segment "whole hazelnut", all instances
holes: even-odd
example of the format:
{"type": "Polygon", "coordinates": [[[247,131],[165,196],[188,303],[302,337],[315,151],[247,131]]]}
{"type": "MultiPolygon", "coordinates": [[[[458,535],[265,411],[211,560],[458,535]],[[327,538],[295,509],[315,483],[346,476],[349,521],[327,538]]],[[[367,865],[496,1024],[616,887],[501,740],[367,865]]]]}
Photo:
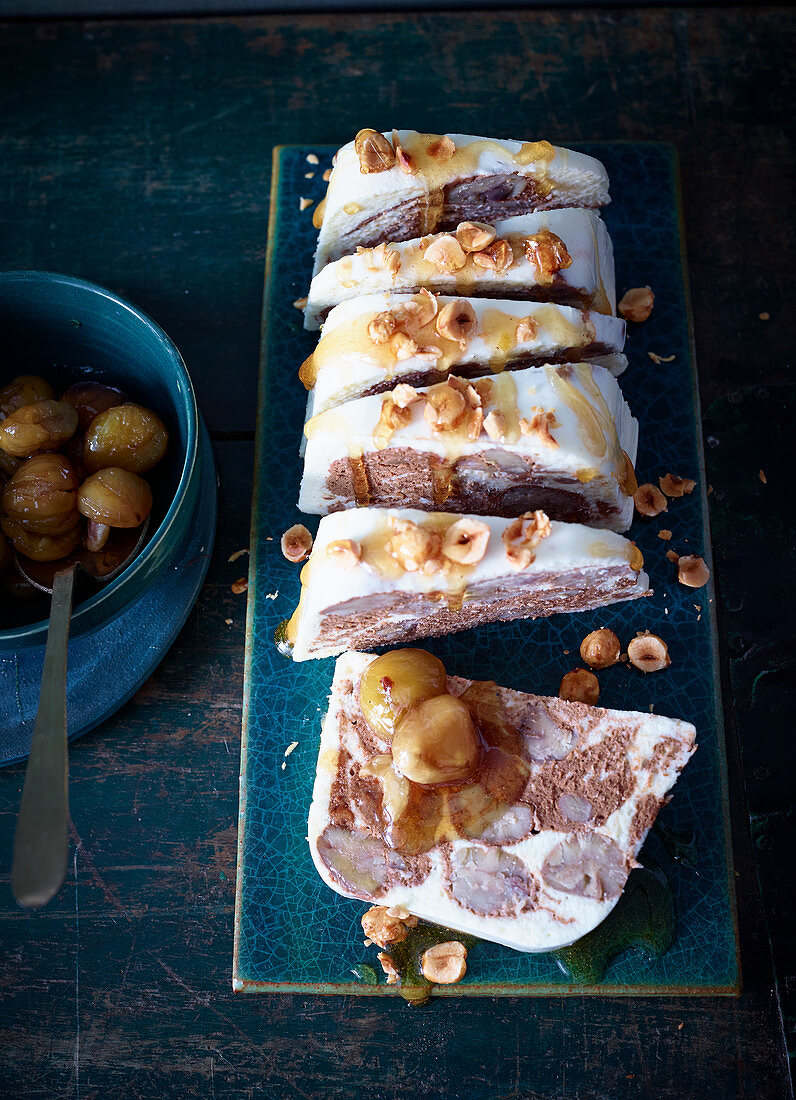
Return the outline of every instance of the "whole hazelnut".
{"type": "Polygon", "coordinates": [[[646,673],[658,671],[668,667],[671,663],[666,643],[659,637],[646,630],[638,634],[628,645],[628,655],[630,662],[635,667],[646,673]]]}
{"type": "Polygon", "coordinates": [[[596,676],[591,672],[585,669],[576,669],[567,673],[562,679],[558,693],[560,698],[567,701],[575,701],[595,705],[599,697],[599,683],[596,676]]]}
{"type": "Polygon", "coordinates": [[[648,517],[653,517],[667,510],[668,506],[665,495],[651,483],[646,483],[639,486],[634,495],[635,508],[641,514],[648,517]]]}
{"type": "Polygon", "coordinates": [[[436,984],[455,984],[463,978],[466,972],[467,949],[460,941],[451,941],[434,945],[424,952],[421,959],[421,971],[427,980],[436,984]]]}
{"type": "Polygon", "coordinates": [[[592,668],[602,669],[611,666],[618,661],[621,648],[618,638],[614,632],[607,628],[601,628],[587,635],[583,640],[580,647],[580,654],[584,661],[592,668]]]}
{"type": "Polygon", "coordinates": [[[618,304],[618,312],[626,319],[638,323],[646,321],[651,314],[654,302],[654,295],[651,287],[647,286],[642,288],[632,288],[626,292],[618,304]]]}
{"type": "Polygon", "coordinates": [[[683,585],[694,588],[703,587],[709,580],[710,572],[702,557],[691,555],[678,557],[678,581],[683,585]]]}

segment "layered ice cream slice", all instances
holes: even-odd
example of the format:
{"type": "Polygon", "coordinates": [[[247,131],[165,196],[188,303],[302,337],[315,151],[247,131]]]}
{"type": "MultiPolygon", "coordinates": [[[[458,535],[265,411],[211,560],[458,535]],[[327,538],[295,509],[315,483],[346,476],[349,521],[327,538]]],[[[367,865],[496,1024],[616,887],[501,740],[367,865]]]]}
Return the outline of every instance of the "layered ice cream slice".
{"type": "Polygon", "coordinates": [[[415,293],[424,287],[436,293],[469,297],[550,301],[613,315],[616,306],[614,261],[611,239],[603,222],[592,210],[568,209],[523,215],[491,223],[461,222],[450,232],[440,232],[401,241],[385,237],[380,244],[346,255],[320,269],[311,281],[305,313],[305,328],[317,329],[332,308],[345,300],[373,292],[415,293]]]}
{"type": "Polygon", "coordinates": [[[453,375],[434,386],[417,388],[401,383],[388,392],[353,400],[312,417],[305,426],[306,450],[299,505],[303,512],[321,514],[356,506],[409,507],[511,517],[541,507],[553,518],[626,531],[632,520],[638,426],[624,400],[615,378],[603,368],[586,364],[569,364],[511,371],[470,381],[453,375]]]}
{"type": "Polygon", "coordinates": [[[609,202],[608,177],[604,166],[592,157],[542,141],[501,140],[459,134],[437,135],[405,130],[382,133],[362,129],[355,140],[341,147],[336,156],[325,199],[315,214],[314,223],[320,230],[315,270],[360,246],[369,246],[385,240],[401,241],[439,230],[454,228],[463,220],[490,221],[536,210],[563,207],[599,207],[609,202]]]}
{"type": "Polygon", "coordinates": [[[420,918],[525,952],[551,951],[576,941],[596,927],[615,906],[656,815],[696,747],[694,727],[686,722],[647,713],[621,712],[515,691],[495,684],[449,676],[432,655],[403,650],[378,658],[351,651],[338,659],[322,735],[307,832],[313,860],[324,882],[342,896],[387,906],[401,906],[420,918]]]}
{"type": "Polygon", "coordinates": [[[624,354],[625,322],[616,317],[548,303],[439,296],[423,291],[410,296],[389,292],[367,295],[341,303],[333,309],[324,325],[319,344],[301,367],[300,378],[310,393],[309,413],[314,415],[343,402],[387,390],[402,382],[418,387],[444,381],[451,373],[469,378],[557,362],[589,361],[605,367],[616,376],[628,365],[624,354]]]}
{"type": "Polygon", "coordinates": [[[285,638],[296,661],[337,655],[348,649],[364,649],[452,633],[488,622],[543,617],[556,613],[586,610],[644,596],[650,588],[641,553],[632,542],[613,532],[595,530],[581,525],[551,522],[541,510],[516,519],[368,508],[336,513],[321,520],[309,560],[302,570],[299,605],[286,627],[285,638]]]}

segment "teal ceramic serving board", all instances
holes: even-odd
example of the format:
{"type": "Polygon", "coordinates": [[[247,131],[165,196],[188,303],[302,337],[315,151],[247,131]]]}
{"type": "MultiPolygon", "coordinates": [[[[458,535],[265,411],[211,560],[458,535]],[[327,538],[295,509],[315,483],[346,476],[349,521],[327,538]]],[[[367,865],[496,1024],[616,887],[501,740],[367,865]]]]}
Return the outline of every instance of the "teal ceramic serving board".
{"type": "MultiPolygon", "coordinates": [[[[580,663],[578,644],[589,631],[607,625],[626,643],[640,630],[652,630],[668,642],[672,664],[668,670],[646,676],[623,663],[600,673],[601,706],[678,716],[696,725],[699,746],[641,852],[641,861],[667,878],[676,921],[673,943],[662,956],[634,945],[618,955],[601,975],[577,982],[552,954],[524,954],[480,941],[471,949],[464,981],[438,990],[442,995],[657,994],[737,994],[740,982],[713,586],[695,590],[680,586],[666,550],[710,556],[698,397],[692,347],[676,153],[669,145],[610,142],[582,147],[606,163],[613,200],[604,215],[615,246],[618,292],[647,283],[655,290],[655,307],[648,323],[630,327],[627,349],[630,366],[619,382],[640,425],[638,481],[654,481],[668,472],[697,479],[697,489],[654,520],[637,518],[630,534],[643,552],[655,595],[642,601],[543,620],[490,625],[427,643],[452,673],[554,696],[563,674],[580,663]],[[672,832],[694,836],[690,863],[673,859],[672,832]],[[672,529],[671,543],[658,538],[660,528],[672,529]],[[648,352],[667,359],[656,365],[648,352]]],[[[281,147],[275,150],[264,300],[250,571],[233,986],[238,991],[396,994],[396,987],[359,980],[375,962],[375,948],[365,949],[359,920],[367,905],[337,896],[318,878],[305,837],[320,731],[333,671],[332,659],[294,664],[276,652],[274,630],[294,610],[299,594],[299,569],[280,555],[280,535],[300,519],[314,531],[318,519],[301,516],[295,507],[301,471],[299,453],[306,396],[296,372],[315,344],[293,303],[307,293],[316,233],[301,198],[321,199],[334,148],[281,147]]]]}

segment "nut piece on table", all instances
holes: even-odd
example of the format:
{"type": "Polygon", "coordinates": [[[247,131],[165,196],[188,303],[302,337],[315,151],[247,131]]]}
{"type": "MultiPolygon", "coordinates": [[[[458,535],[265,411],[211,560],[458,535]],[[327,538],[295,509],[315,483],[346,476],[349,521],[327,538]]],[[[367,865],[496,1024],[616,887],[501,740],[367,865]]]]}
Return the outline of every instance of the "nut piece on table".
{"type": "Polygon", "coordinates": [[[361,174],[377,173],[388,170],[394,166],[396,158],[393,147],[383,134],[375,130],[366,128],[359,131],[355,138],[355,148],[359,161],[361,174]]]}
{"type": "Polygon", "coordinates": [[[591,672],[585,669],[575,669],[566,674],[562,679],[559,690],[559,698],[566,701],[573,701],[586,703],[590,705],[595,705],[599,697],[599,683],[597,677],[591,672]]]}
{"type": "Polygon", "coordinates": [[[630,662],[635,667],[646,673],[662,670],[670,666],[671,662],[668,652],[667,644],[659,637],[647,631],[638,634],[628,645],[628,655],[630,662]]]}
{"type": "Polygon", "coordinates": [[[421,970],[424,977],[429,981],[435,984],[455,984],[462,980],[466,972],[467,949],[460,941],[449,941],[430,947],[423,953],[421,961],[421,970]]]}
{"type": "Polygon", "coordinates": [[[668,473],[659,479],[659,484],[661,489],[668,497],[679,498],[686,494],[690,494],[696,486],[695,480],[679,477],[670,473],[668,473]]]}
{"type": "Polygon", "coordinates": [[[618,661],[621,649],[618,637],[613,631],[607,628],[601,628],[587,635],[583,640],[580,647],[580,654],[584,661],[592,668],[602,669],[611,666],[618,661]]]}
{"type": "Polygon", "coordinates": [[[649,517],[653,517],[668,509],[666,497],[660,490],[650,483],[644,483],[638,487],[634,495],[635,508],[640,514],[649,517]]]}
{"type": "Polygon", "coordinates": [[[281,551],[285,558],[291,562],[298,563],[306,559],[311,551],[313,540],[311,533],[303,524],[295,524],[281,535],[281,551]]]}
{"type": "Polygon", "coordinates": [[[678,560],[678,581],[683,585],[694,588],[703,587],[709,580],[710,572],[703,558],[694,555],[680,556],[678,560]]]}
{"type": "Polygon", "coordinates": [[[402,942],[406,939],[409,929],[417,926],[418,918],[403,910],[400,916],[397,910],[384,906],[372,906],[361,918],[362,927],[366,936],[381,948],[385,948],[390,944],[402,942]]]}
{"type": "Polygon", "coordinates": [[[618,312],[627,320],[638,323],[646,321],[651,314],[654,302],[654,295],[651,287],[647,286],[642,288],[632,288],[627,291],[618,303],[618,312]]]}

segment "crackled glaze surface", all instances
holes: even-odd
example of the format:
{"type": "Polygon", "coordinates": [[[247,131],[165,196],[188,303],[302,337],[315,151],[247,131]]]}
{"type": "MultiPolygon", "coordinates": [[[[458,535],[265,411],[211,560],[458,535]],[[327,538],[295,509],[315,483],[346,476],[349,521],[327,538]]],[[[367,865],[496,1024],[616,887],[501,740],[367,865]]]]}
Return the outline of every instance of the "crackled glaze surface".
{"type": "MultiPolygon", "coordinates": [[[[646,677],[622,664],[600,673],[601,703],[606,707],[655,711],[695,723],[699,747],[660,818],[670,829],[695,830],[699,852],[698,874],[671,861],[654,832],[642,852],[666,870],[678,920],[675,942],[663,958],[654,961],[630,950],[612,963],[595,992],[731,992],[739,983],[728,827],[712,583],[699,591],[679,586],[665,550],[702,554],[710,561],[695,389],[681,260],[674,158],[671,148],[654,144],[596,144],[585,147],[609,169],[613,201],[604,214],[616,251],[618,296],[631,286],[652,284],[657,299],[650,321],[630,328],[623,391],[641,427],[637,471],[640,481],[653,481],[669,471],[698,479],[695,493],[670,503],[668,512],[652,520],[637,518],[629,534],[643,551],[654,597],[602,610],[531,622],[493,625],[429,643],[451,671],[466,677],[489,678],[524,691],[555,695],[562,674],[581,663],[577,647],[586,633],[603,625],[615,630],[624,644],[640,629],[656,631],[669,643],[672,669],[646,677]],[[657,365],[647,357],[649,351],[675,360],[657,365]],[[673,530],[671,543],[657,538],[660,528],[673,530]]],[[[329,165],[334,149],[287,148],[277,152],[264,311],[257,484],[253,525],[249,638],[235,978],[240,987],[388,992],[358,983],[350,971],[374,955],[363,948],[359,919],[364,905],[333,895],[315,873],[305,838],[320,728],[333,669],[331,659],[293,666],[273,648],[273,630],[296,606],[300,571],[281,556],[278,536],[300,518],[313,530],[317,521],[299,516],[295,504],[301,469],[298,451],[306,399],[296,371],[314,344],[292,302],[307,293],[314,241],[310,210],[299,212],[299,196],[322,197],[321,172],[329,165]],[[309,151],[321,157],[314,180],[304,180],[309,151]],[[295,740],[299,744],[287,758],[284,750],[295,740]]],[[[446,991],[452,994],[525,994],[577,991],[550,955],[524,956],[492,944],[479,944],[471,953],[465,982],[446,991]]]]}

